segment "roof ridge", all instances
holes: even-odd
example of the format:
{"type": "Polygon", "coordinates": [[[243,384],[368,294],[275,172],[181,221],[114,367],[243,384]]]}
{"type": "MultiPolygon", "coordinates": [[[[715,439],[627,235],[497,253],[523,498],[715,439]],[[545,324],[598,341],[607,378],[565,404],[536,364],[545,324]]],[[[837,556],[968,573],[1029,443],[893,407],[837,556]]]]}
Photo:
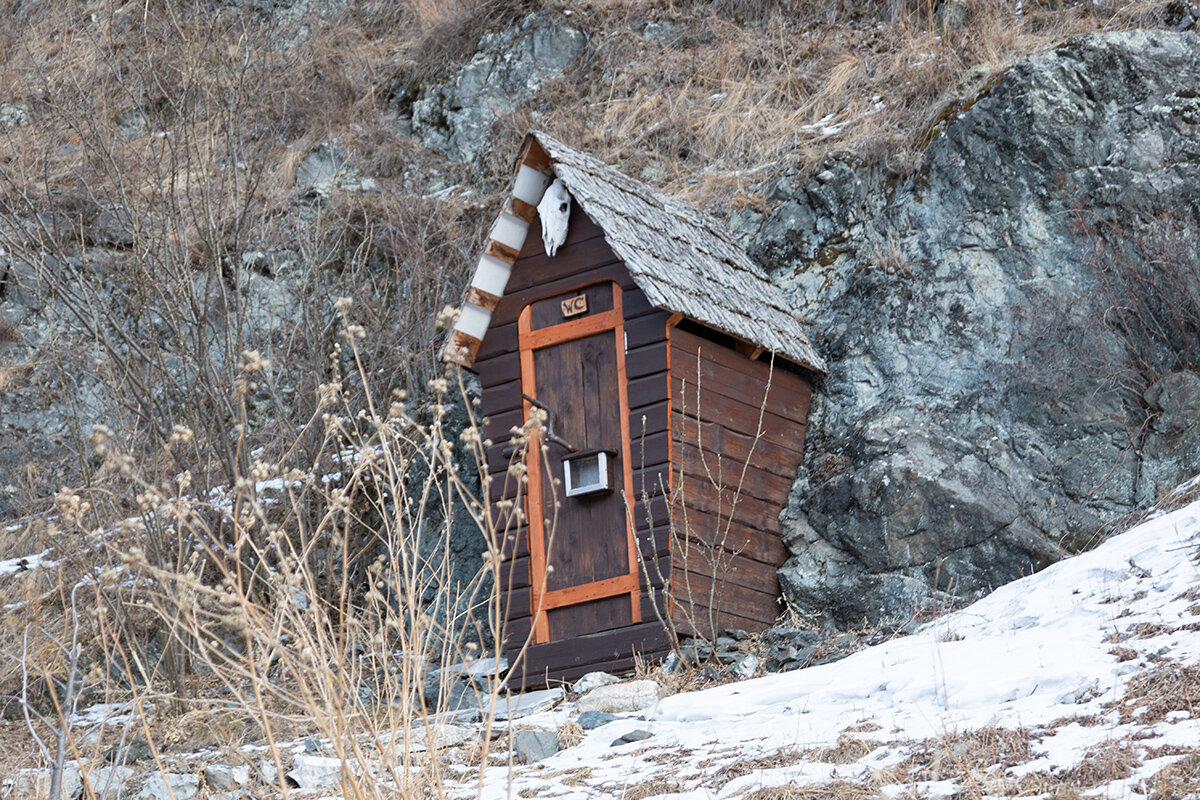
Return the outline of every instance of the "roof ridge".
{"type": "Polygon", "coordinates": [[[569,146],[541,131],[529,132],[549,158],[554,173],[564,183],[583,211],[603,230],[607,242],[625,264],[635,282],[655,305],[685,316],[727,334],[770,351],[811,370],[825,373],[825,363],[812,347],[802,324],[784,295],[719,220],[701,209],[666,195],[590,155],[569,146]]]}
{"type": "MultiPolygon", "coordinates": [[[[591,154],[572,147],[540,130],[532,130],[529,134],[535,137],[547,152],[569,153],[572,157],[592,168],[594,176],[612,183],[626,193],[633,194],[676,216],[689,217],[692,224],[700,225],[743,254],[744,250],[721,221],[711,214],[693,205],[669,196],[646,183],[625,174],[591,154]]],[[[748,266],[765,277],[765,272],[747,256],[748,266]]],[[[551,154],[552,160],[558,160],[551,154]]]]}

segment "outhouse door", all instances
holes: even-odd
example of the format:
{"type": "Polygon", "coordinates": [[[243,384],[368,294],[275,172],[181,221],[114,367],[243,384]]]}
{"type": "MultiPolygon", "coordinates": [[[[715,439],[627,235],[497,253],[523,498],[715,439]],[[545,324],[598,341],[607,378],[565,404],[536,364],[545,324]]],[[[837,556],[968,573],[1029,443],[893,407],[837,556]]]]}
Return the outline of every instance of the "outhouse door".
{"type": "Polygon", "coordinates": [[[530,574],[535,643],[566,639],[641,622],[639,564],[626,499],[633,503],[621,288],[613,282],[603,282],[531,303],[522,310],[518,322],[523,406],[526,423],[536,415],[545,418],[541,436],[527,451],[528,483],[526,512],[529,523],[530,574]]]}

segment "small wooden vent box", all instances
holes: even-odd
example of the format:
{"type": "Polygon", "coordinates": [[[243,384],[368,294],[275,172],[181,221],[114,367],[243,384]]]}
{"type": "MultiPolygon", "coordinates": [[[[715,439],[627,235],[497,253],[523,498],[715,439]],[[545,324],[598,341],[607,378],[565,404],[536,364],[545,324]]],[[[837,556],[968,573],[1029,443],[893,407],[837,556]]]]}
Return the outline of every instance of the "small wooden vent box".
{"type": "Polygon", "coordinates": [[[613,453],[605,450],[595,450],[590,452],[574,453],[563,459],[565,495],[574,497],[606,493],[612,491],[612,475],[613,453]]]}

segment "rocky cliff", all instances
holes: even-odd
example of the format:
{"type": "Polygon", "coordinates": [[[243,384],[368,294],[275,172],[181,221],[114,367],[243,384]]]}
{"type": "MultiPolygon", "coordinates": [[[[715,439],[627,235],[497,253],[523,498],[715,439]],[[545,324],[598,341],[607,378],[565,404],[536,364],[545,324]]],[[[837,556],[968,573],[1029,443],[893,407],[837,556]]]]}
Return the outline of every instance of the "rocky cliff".
{"type": "Polygon", "coordinates": [[[1192,33],[1134,32],[1081,37],[1019,62],[972,100],[951,109],[932,132],[922,168],[902,182],[875,168],[835,160],[812,178],[786,177],[765,187],[773,207],[763,216],[743,214],[736,224],[809,320],[831,372],[816,394],[806,460],[783,517],[792,557],[780,574],[791,604],[828,622],[904,621],[923,610],[971,596],[1038,569],[1094,535],[1106,520],[1147,504],[1200,466],[1196,377],[1166,356],[1157,370],[1135,363],[1131,344],[1092,314],[1114,313],[1091,302],[1105,294],[1102,231],[1121,231],[1127,240],[1153,241],[1166,215],[1185,227],[1196,224],[1200,194],[1200,40],[1192,33]],[[1132,390],[1114,378],[1133,371],[1143,383],[1132,390]]]}

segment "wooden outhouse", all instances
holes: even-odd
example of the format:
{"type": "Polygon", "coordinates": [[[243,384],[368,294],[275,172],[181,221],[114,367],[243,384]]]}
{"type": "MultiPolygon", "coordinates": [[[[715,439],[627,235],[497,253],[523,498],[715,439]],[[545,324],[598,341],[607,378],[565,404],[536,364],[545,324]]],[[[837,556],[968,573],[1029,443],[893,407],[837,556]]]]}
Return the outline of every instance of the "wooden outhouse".
{"type": "Polygon", "coordinates": [[[776,569],[787,558],[778,521],[801,459],[813,377],[825,368],[782,295],[718,222],[689,205],[675,201],[538,131],[527,136],[518,158],[513,190],[493,228],[442,356],[479,374],[492,480],[490,500],[520,503],[526,514],[503,535],[502,599],[512,683],[527,686],[632,666],[636,655],[652,659],[668,651],[671,632],[711,636],[723,628],[764,629],[781,613],[776,569]],[[552,257],[546,253],[538,207],[555,177],[571,198],[566,237],[552,257]],[[537,414],[545,420],[539,442],[523,452],[524,468],[511,469],[511,432],[537,414]]]}

